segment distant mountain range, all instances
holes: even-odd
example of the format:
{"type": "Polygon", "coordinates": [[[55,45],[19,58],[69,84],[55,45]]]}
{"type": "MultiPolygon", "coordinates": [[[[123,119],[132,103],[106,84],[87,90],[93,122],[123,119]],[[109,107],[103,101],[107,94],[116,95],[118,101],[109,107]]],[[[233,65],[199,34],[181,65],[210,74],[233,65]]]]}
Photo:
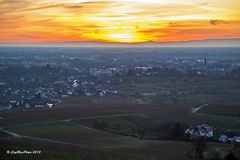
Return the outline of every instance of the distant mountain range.
{"type": "Polygon", "coordinates": [[[217,39],[197,40],[186,41],[176,42],[152,42],[132,43],[127,43],[107,42],[79,42],[75,41],[59,42],[52,42],[32,43],[14,43],[0,42],[0,46],[14,46],[19,47],[19,46],[23,47],[27,46],[28,47],[75,47],[240,47],[240,38],[235,38],[237,39],[217,39]]]}

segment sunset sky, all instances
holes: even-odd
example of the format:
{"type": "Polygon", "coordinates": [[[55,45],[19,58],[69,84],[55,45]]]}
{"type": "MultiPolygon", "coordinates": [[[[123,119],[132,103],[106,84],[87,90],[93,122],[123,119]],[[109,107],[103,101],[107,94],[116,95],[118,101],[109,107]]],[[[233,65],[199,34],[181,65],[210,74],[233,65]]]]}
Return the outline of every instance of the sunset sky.
{"type": "Polygon", "coordinates": [[[58,0],[0,0],[0,42],[21,43],[50,42],[89,41],[112,42],[126,42],[131,43],[152,41],[157,42],[181,41],[211,39],[240,38],[240,0],[148,0],[58,0]]]}

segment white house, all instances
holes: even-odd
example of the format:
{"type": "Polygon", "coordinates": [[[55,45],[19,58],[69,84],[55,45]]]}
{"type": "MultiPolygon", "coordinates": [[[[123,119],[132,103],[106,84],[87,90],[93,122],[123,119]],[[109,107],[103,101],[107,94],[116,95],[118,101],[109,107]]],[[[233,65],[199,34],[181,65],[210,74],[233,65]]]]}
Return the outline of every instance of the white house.
{"type": "Polygon", "coordinates": [[[55,105],[51,103],[47,103],[47,105],[50,109],[51,108],[55,105]]]}
{"type": "Polygon", "coordinates": [[[229,142],[230,143],[234,143],[235,142],[240,143],[240,136],[228,136],[223,134],[219,136],[218,140],[221,142],[225,143],[229,142]]]}
{"type": "Polygon", "coordinates": [[[221,143],[222,142],[226,143],[228,139],[228,136],[226,135],[220,135],[218,139],[221,143]]]}
{"type": "Polygon", "coordinates": [[[215,128],[210,126],[206,124],[200,124],[202,125],[198,125],[194,127],[191,127],[186,130],[185,129],[185,134],[189,134],[191,138],[195,138],[204,137],[209,138],[213,137],[215,128]]]}

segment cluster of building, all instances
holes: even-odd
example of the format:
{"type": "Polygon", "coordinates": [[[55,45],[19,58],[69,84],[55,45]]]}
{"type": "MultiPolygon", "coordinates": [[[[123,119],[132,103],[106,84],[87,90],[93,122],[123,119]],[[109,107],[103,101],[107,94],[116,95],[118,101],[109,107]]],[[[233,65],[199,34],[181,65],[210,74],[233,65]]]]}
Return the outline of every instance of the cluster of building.
{"type": "Polygon", "coordinates": [[[94,82],[90,82],[81,80],[74,79],[71,75],[64,80],[58,80],[53,83],[49,83],[47,86],[41,87],[35,87],[29,88],[19,87],[23,89],[18,89],[8,88],[1,91],[0,94],[1,101],[0,102],[0,110],[11,110],[20,109],[41,108],[47,107],[51,108],[60,103],[62,98],[66,98],[74,96],[97,96],[102,97],[110,95],[114,95],[118,94],[118,90],[113,90],[96,85],[94,82]]]}
{"type": "Polygon", "coordinates": [[[125,64],[119,63],[121,64],[110,65],[110,67],[105,66],[97,67],[92,67],[88,69],[88,71],[89,75],[96,76],[114,76],[118,75],[123,76],[129,75],[129,73],[134,72],[135,77],[136,76],[145,75],[156,75],[163,70],[171,70],[171,71],[175,70],[175,71],[183,74],[204,75],[216,75],[225,76],[227,75],[240,66],[240,63],[225,62],[223,63],[217,60],[213,60],[213,59],[210,60],[205,57],[201,59],[197,58],[186,58],[188,59],[180,58],[173,58],[165,59],[157,60],[159,59],[154,60],[154,59],[149,60],[150,62],[146,60],[135,60],[130,64],[125,64]],[[141,62],[140,64],[138,63],[141,62]]]}
{"type": "Polygon", "coordinates": [[[2,96],[5,97],[0,103],[0,110],[10,110],[21,109],[40,108],[48,107],[51,108],[55,106],[55,105],[61,102],[61,101],[59,98],[57,93],[51,88],[46,89],[46,88],[33,89],[25,90],[23,89],[13,90],[10,88],[7,90],[6,90],[2,96]],[[17,95],[16,93],[17,91],[17,95]]]}
{"type": "MultiPolygon", "coordinates": [[[[185,130],[185,134],[188,135],[189,138],[193,140],[196,139],[202,138],[206,139],[210,139],[214,138],[214,133],[216,130],[216,128],[211,126],[207,124],[201,124],[193,127],[191,127],[185,130]]],[[[229,130],[225,133],[227,134],[221,134],[218,138],[217,140],[220,142],[225,143],[240,143],[240,135],[238,135],[232,131],[229,130]]]]}
{"type": "Polygon", "coordinates": [[[122,76],[127,75],[128,69],[127,71],[127,67],[123,65],[124,66],[117,67],[101,68],[89,68],[89,75],[94,76],[107,76],[111,77],[115,76],[119,75],[117,76],[122,76]]]}
{"type": "Polygon", "coordinates": [[[239,143],[240,145],[240,135],[233,134],[231,131],[227,131],[226,134],[221,134],[218,139],[220,142],[227,143],[239,143]]]}
{"type": "Polygon", "coordinates": [[[191,127],[185,130],[185,134],[188,134],[191,139],[199,138],[200,137],[204,137],[209,138],[213,137],[214,131],[217,129],[206,124],[202,124],[200,125],[196,125],[198,126],[191,127]]]}
{"type": "MultiPolygon", "coordinates": [[[[8,55],[0,60],[0,74],[2,75],[0,78],[0,110],[7,109],[24,108],[51,107],[61,102],[61,98],[80,95],[85,96],[97,96],[102,97],[110,95],[118,95],[121,91],[107,87],[103,84],[112,83],[118,84],[121,83],[134,83],[139,79],[131,77],[148,76],[158,76],[162,77],[166,75],[175,75],[182,74],[185,78],[185,74],[196,75],[225,75],[240,67],[240,63],[235,61],[213,59],[208,59],[204,57],[197,56],[175,56],[167,55],[163,56],[155,54],[139,55],[133,55],[125,54],[125,57],[121,51],[121,56],[113,54],[107,55],[107,58],[101,55],[92,55],[80,56],[77,54],[56,55],[52,54],[36,54],[30,58],[28,54],[18,57],[8,57],[8,55]]],[[[158,92],[161,96],[179,97],[186,94],[194,94],[198,92],[197,90],[181,91],[163,89],[158,92]]],[[[146,91],[144,96],[153,94],[146,91]]]]}

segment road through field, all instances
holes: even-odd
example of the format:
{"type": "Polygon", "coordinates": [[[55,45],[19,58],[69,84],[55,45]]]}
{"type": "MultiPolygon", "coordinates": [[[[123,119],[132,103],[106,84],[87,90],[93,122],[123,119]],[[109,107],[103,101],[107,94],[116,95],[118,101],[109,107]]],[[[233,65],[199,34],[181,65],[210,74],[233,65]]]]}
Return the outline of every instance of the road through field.
{"type": "MultiPolygon", "coordinates": [[[[80,147],[89,150],[93,150],[95,154],[96,151],[99,152],[101,156],[106,155],[108,156],[108,159],[113,159],[114,156],[115,157],[120,157],[124,159],[125,160],[132,160],[134,158],[136,160],[155,160],[152,158],[146,157],[134,155],[126,153],[119,152],[106,150],[104,149],[95,148],[91,148],[81,144],[68,142],[66,141],[57,140],[46,138],[34,137],[30,136],[26,136],[22,135],[12,132],[6,130],[2,128],[1,127],[0,132],[2,132],[8,134],[14,138],[19,138],[28,139],[45,142],[53,143],[57,144],[68,145],[76,147],[80,147]],[[109,156],[113,156],[113,157],[109,157],[109,156]],[[103,154],[100,153],[105,153],[103,154]]],[[[91,154],[90,156],[92,156],[91,154]]]]}
{"type": "Polygon", "coordinates": [[[55,143],[64,144],[76,146],[83,147],[83,145],[74,143],[67,142],[63,141],[50,139],[46,138],[42,138],[29,136],[22,135],[12,132],[8,131],[4,129],[0,129],[0,133],[1,132],[8,134],[14,138],[25,138],[30,139],[43,141],[48,142],[55,143]]]}
{"type": "MultiPolygon", "coordinates": [[[[154,159],[147,157],[139,156],[126,153],[117,152],[104,149],[100,148],[93,148],[86,146],[82,144],[69,142],[65,141],[52,139],[39,137],[35,137],[31,136],[21,135],[17,133],[9,131],[5,128],[0,128],[0,132],[1,132],[5,133],[9,135],[13,138],[31,139],[32,140],[40,141],[52,143],[67,145],[78,147],[81,147],[87,149],[96,150],[99,152],[109,153],[110,154],[114,156],[114,155],[122,157],[126,157],[123,159],[129,159],[133,158],[137,160],[154,160],[154,159]]],[[[62,122],[70,122],[74,120],[82,120],[100,118],[111,117],[126,116],[143,115],[141,114],[117,114],[113,115],[97,116],[84,117],[82,118],[73,119],[69,119],[63,120],[53,121],[42,123],[34,123],[23,125],[18,125],[19,127],[22,126],[29,126],[43,124],[48,124],[62,122]]],[[[80,126],[82,127],[81,124],[80,126]]],[[[14,127],[16,127],[15,125],[14,127]]]]}
{"type": "Polygon", "coordinates": [[[199,110],[208,105],[209,104],[205,104],[198,107],[194,108],[192,108],[191,112],[194,113],[198,113],[199,110]]]}
{"type": "Polygon", "coordinates": [[[16,125],[5,126],[4,128],[7,129],[7,128],[18,127],[31,126],[35,125],[50,124],[62,122],[70,122],[76,120],[86,120],[90,119],[103,118],[115,117],[126,116],[141,116],[145,114],[111,114],[113,115],[109,115],[93,116],[79,118],[69,119],[59,120],[53,121],[41,122],[37,123],[37,122],[32,123],[28,123],[16,125]]]}

